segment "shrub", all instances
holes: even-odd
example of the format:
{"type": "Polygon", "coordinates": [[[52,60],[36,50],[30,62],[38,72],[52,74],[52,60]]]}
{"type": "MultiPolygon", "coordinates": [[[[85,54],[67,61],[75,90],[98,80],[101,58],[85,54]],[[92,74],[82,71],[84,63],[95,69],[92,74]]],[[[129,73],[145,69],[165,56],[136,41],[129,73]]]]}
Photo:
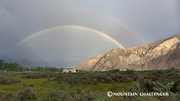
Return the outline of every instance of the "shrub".
{"type": "Polygon", "coordinates": [[[31,83],[30,85],[29,83],[29,87],[33,87],[35,85],[31,83]]]}
{"type": "Polygon", "coordinates": [[[21,81],[18,79],[9,77],[4,75],[0,75],[0,84],[11,84],[16,83],[21,81]]]}
{"type": "Polygon", "coordinates": [[[44,101],[106,101],[105,97],[103,96],[98,92],[93,93],[89,90],[91,89],[84,89],[86,90],[78,89],[77,88],[77,92],[69,92],[69,88],[68,84],[64,83],[57,89],[56,89],[48,94],[49,95],[45,97],[41,100],[44,101]]]}
{"type": "Polygon", "coordinates": [[[36,93],[30,88],[20,88],[19,91],[18,91],[16,96],[19,101],[33,100],[37,98],[36,95],[36,93]]]}
{"type": "Polygon", "coordinates": [[[48,73],[44,72],[40,72],[42,73],[26,73],[21,77],[23,78],[32,79],[45,78],[51,78],[56,76],[56,74],[54,73],[46,72],[48,73]]]}
{"type": "Polygon", "coordinates": [[[62,83],[60,87],[59,88],[52,91],[48,94],[48,96],[43,98],[43,101],[72,101],[73,100],[71,95],[70,95],[68,90],[69,88],[69,87],[66,83],[62,83]]]}
{"type": "Polygon", "coordinates": [[[86,89],[82,91],[81,92],[80,94],[76,94],[74,98],[73,97],[74,101],[107,101],[108,99],[103,96],[102,96],[100,92],[93,92],[93,93],[89,90],[91,89],[86,89]]]}

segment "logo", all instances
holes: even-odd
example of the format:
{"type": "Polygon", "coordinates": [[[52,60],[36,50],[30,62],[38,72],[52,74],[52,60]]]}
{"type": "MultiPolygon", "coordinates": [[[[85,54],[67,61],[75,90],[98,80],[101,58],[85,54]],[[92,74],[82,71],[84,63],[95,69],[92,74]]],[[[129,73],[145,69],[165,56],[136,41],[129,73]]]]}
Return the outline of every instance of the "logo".
{"type": "Polygon", "coordinates": [[[107,94],[108,97],[112,97],[112,91],[108,91],[107,94]]]}

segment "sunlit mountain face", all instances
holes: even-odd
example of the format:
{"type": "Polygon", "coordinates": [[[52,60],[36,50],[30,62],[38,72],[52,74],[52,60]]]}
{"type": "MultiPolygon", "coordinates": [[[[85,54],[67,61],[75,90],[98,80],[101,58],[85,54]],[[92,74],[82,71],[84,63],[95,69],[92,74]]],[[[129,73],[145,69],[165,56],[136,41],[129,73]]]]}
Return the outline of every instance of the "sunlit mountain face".
{"type": "Polygon", "coordinates": [[[39,66],[46,67],[44,66],[59,67],[75,67],[80,62],[91,57],[102,54],[102,55],[113,49],[118,48],[124,49],[135,46],[151,43],[174,35],[180,33],[180,4],[179,0],[171,0],[167,1],[161,0],[152,1],[136,0],[131,1],[123,0],[86,0],[56,0],[50,1],[38,0],[28,1],[20,0],[16,1],[4,0],[0,2],[0,59],[4,59],[8,62],[17,62],[23,65],[32,67],[39,66]]]}

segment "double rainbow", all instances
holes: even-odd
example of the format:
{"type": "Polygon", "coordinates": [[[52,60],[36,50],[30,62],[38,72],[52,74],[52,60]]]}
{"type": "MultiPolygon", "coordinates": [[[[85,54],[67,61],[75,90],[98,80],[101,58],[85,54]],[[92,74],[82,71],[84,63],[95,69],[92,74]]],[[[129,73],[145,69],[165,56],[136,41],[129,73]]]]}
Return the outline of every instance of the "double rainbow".
{"type": "Polygon", "coordinates": [[[42,34],[45,32],[47,32],[55,29],[70,28],[79,28],[88,30],[99,34],[109,39],[121,48],[124,49],[126,48],[117,41],[111,37],[104,33],[94,29],[88,27],[73,25],[68,25],[66,26],[58,26],[45,29],[32,34],[28,36],[19,42],[17,43],[17,47],[18,46],[24,42],[30,39],[32,39],[32,38],[42,34]]]}

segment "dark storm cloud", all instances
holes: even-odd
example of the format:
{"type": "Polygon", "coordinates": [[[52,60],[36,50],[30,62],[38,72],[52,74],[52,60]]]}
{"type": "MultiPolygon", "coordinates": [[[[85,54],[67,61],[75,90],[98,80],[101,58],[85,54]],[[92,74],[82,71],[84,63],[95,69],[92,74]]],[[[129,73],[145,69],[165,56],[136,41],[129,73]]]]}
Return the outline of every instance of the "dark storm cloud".
{"type": "Polygon", "coordinates": [[[16,59],[43,60],[47,62],[51,66],[62,66],[62,63],[66,61],[67,63],[63,65],[76,66],[74,65],[83,60],[99,54],[104,54],[114,48],[118,48],[118,46],[111,41],[101,35],[88,30],[73,28],[66,28],[49,31],[28,40],[19,46],[17,47],[16,45],[19,41],[28,36],[32,34],[41,30],[56,26],[71,25],[76,25],[89,27],[98,30],[107,34],[112,37],[126,47],[126,48],[143,44],[138,37],[139,37],[147,43],[155,41],[171,36],[180,32],[180,4],[179,0],[137,0],[130,1],[124,0],[55,0],[28,0],[30,1],[18,0],[13,1],[11,0],[1,0],[0,3],[0,56],[13,58],[16,59]]]}

